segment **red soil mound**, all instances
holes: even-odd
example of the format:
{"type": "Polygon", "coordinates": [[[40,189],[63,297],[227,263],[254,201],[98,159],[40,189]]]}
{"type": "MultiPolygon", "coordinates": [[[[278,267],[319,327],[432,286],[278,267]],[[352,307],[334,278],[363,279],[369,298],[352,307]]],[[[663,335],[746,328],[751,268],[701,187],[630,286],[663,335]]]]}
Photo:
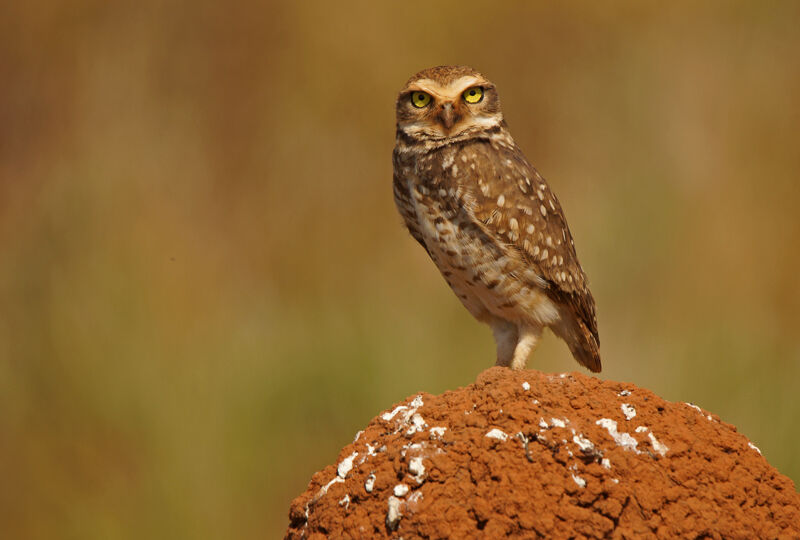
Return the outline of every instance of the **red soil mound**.
{"type": "Polygon", "coordinates": [[[340,454],[337,463],[315,474],[306,492],[292,502],[287,538],[414,538],[585,537],[800,538],[800,498],[791,481],[771,467],[756,448],[732,426],[691,404],[667,402],[652,393],[629,384],[603,381],[576,373],[560,375],[492,368],[483,373],[473,385],[438,396],[421,393],[375,418],[340,454]]]}

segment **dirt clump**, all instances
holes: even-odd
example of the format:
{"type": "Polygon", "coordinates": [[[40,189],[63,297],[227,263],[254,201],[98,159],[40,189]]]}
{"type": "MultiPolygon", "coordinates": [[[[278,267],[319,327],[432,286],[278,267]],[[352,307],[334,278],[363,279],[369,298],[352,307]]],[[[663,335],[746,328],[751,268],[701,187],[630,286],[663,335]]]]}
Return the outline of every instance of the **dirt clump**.
{"type": "Polygon", "coordinates": [[[777,472],[736,428],[692,404],[668,402],[632,384],[604,381],[577,373],[556,375],[491,367],[470,386],[436,396],[423,393],[410,398],[374,418],[340,454],[337,462],[314,475],[307,490],[291,503],[286,538],[489,538],[508,537],[668,538],[683,537],[736,538],[800,538],[800,498],[791,480],[777,472]]]}

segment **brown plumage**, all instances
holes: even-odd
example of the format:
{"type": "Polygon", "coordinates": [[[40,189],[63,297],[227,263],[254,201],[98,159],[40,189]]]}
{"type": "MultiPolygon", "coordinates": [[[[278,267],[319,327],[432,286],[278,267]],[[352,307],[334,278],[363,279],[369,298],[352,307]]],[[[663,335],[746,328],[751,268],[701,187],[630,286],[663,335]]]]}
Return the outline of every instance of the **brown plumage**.
{"type": "Polygon", "coordinates": [[[393,156],[395,202],[411,234],[425,249],[455,293],[473,316],[491,326],[497,343],[497,364],[522,369],[546,326],[566,342],[577,361],[594,372],[601,371],[595,304],[576,254],[573,241],[558,199],[513,141],[504,120],[495,86],[477,71],[465,66],[440,66],[424,70],[409,79],[397,100],[397,138],[393,156]]]}

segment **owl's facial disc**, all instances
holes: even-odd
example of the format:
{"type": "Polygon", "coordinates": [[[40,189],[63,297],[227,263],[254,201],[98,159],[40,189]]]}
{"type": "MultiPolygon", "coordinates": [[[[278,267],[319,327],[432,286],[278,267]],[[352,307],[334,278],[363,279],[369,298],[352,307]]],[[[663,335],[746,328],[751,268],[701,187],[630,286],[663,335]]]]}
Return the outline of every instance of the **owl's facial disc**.
{"type": "Polygon", "coordinates": [[[469,132],[478,132],[500,124],[502,120],[496,93],[493,85],[484,79],[473,76],[464,76],[452,81],[445,83],[426,78],[411,82],[401,94],[398,104],[398,127],[408,134],[424,138],[439,139],[453,138],[469,132]]]}

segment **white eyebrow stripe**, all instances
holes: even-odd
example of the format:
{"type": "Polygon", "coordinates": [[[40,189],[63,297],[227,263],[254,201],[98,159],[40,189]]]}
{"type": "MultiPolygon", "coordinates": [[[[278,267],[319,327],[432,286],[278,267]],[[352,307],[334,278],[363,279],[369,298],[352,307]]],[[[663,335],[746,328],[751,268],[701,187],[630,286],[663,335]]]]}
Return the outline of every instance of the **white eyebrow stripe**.
{"type": "Polygon", "coordinates": [[[410,86],[411,91],[417,89],[423,91],[439,98],[448,99],[453,99],[459,97],[463,91],[481,81],[473,76],[462,76],[445,87],[430,79],[421,79],[413,82],[410,86]]]}

